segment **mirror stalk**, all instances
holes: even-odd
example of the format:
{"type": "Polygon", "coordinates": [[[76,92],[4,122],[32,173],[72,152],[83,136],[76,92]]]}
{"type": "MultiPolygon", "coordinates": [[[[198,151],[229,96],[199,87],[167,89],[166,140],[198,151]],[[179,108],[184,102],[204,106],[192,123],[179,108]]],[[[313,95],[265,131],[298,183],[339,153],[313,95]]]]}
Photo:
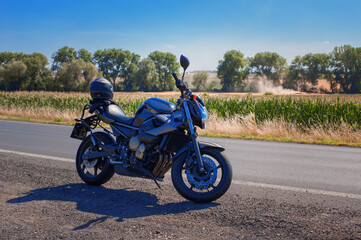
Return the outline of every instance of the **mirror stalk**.
{"type": "Polygon", "coordinates": [[[182,78],[182,83],[184,80],[185,72],[189,65],[190,64],[189,61],[185,56],[181,55],[180,60],[180,64],[184,70],[182,78]]]}

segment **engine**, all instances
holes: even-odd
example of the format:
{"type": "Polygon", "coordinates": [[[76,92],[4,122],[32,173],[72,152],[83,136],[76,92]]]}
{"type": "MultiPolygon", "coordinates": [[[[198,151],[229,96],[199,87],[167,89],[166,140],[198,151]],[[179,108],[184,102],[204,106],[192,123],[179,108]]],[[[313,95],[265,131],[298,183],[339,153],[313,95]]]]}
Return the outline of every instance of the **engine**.
{"type": "Polygon", "coordinates": [[[136,159],[137,158],[141,160],[143,159],[145,150],[146,150],[146,147],[144,143],[141,143],[141,142],[138,135],[131,137],[131,138],[129,142],[129,149],[133,152],[135,152],[136,159]]]}
{"type": "Polygon", "coordinates": [[[137,135],[131,137],[129,141],[129,148],[132,152],[136,152],[135,153],[136,158],[143,160],[145,151],[149,149],[159,143],[161,139],[161,137],[149,135],[145,132],[156,127],[154,124],[154,119],[149,119],[142,124],[139,130],[137,135]]]}
{"type": "Polygon", "coordinates": [[[136,159],[138,159],[138,163],[149,171],[152,172],[155,177],[159,178],[163,178],[165,173],[168,171],[171,166],[171,156],[167,153],[162,153],[154,149],[156,145],[160,144],[162,137],[154,136],[147,134],[146,131],[155,128],[154,120],[151,119],[144,122],[141,126],[138,132],[138,135],[132,136],[129,141],[129,150],[131,151],[131,155],[135,156],[136,159]]]}

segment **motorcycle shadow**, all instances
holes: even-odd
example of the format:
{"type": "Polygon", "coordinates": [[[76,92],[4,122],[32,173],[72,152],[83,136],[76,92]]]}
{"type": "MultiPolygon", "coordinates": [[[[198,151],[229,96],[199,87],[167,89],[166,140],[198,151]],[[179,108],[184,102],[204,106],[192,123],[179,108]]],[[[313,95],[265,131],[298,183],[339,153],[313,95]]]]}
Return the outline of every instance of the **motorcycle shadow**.
{"type": "Polygon", "coordinates": [[[92,186],[81,183],[75,183],[73,184],[68,184],[55,187],[49,187],[33,190],[29,192],[24,196],[8,200],[8,203],[16,204],[34,201],[55,201],[74,202],[78,211],[103,215],[102,217],[91,220],[87,223],[72,230],[78,230],[86,228],[96,223],[103,222],[109,218],[118,218],[115,220],[120,222],[127,218],[136,218],[157,215],[174,214],[197,210],[218,206],[218,203],[201,204],[197,204],[190,202],[185,202],[169,203],[162,205],[158,204],[158,199],[154,194],[132,190],[118,189],[109,189],[102,186],[92,186]]]}

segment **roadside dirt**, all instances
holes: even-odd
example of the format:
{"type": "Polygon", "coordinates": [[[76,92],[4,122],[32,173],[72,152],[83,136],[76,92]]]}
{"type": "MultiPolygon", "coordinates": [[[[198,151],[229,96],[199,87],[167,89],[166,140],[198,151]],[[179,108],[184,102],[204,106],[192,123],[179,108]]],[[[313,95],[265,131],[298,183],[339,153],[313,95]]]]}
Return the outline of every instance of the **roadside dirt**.
{"type": "Polygon", "coordinates": [[[94,187],[83,184],[78,177],[72,163],[50,161],[0,153],[0,160],[0,232],[0,239],[361,239],[361,213],[356,211],[303,204],[292,204],[276,201],[271,199],[250,197],[230,191],[222,198],[212,204],[195,204],[184,200],[174,189],[168,180],[162,183],[162,190],[158,189],[152,181],[118,176],[114,176],[110,182],[101,187],[94,187]]]}

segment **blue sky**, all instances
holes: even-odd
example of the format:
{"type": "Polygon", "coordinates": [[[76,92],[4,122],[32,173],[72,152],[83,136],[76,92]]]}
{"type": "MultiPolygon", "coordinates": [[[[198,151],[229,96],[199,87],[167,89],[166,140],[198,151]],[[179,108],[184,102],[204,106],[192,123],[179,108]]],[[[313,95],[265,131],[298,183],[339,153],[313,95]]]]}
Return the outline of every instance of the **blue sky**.
{"type": "Polygon", "coordinates": [[[349,44],[355,47],[361,47],[361,1],[345,0],[341,1],[305,0],[301,1],[289,0],[220,1],[210,0],[206,1],[202,0],[147,0],[89,1],[75,0],[70,1],[10,0],[0,0],[0,51],[25,52],[25,53],[40,52],[50,58],[52,54],[65,45],[78,49],[83,48],[93,52],[99,49],[112,48],[121,48],[140,54],[144,59],[151,52],[156,50],[171,52],[178,57],[182,53],[191,60],[190,70],[215,70],[224,53],[229,50],[234,49],[241,51],[247,57],[252,57],[255,53],[266,51],[276,52],[290,61],[297,55],[303,55],[310,52],[331,52],[334,47],[349,44]]]}

